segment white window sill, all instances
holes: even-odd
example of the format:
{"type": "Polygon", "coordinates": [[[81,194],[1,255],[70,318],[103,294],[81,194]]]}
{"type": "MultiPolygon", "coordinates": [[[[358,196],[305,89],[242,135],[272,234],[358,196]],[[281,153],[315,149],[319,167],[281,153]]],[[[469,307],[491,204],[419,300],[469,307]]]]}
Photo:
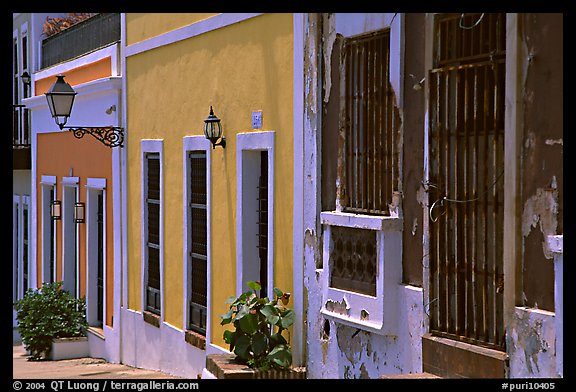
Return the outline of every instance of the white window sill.
{"type": "Polygon", "coordinates": [[[396,216],[373,216],[339,212],[321,212],[321,223],[326,226],[324,232],[323,266],[325,266],[321,313],[326,317],[339,323],[371,332],[386,335],[397,333],[397,328],[395,315],[397,311],[397,294],[401,281],[402,263],[401,256],[403,219],[396,216]],[[330,258],[332,244],[331,237],[331,226],[337,226],[376,231],[377,262],[376,285],[376,296],[369,295],[330,287],[330,282],[332,262],[330,258]]]}
{"type": "Polygon", "coordinates": [[[380,231],[402,231],[403,225],[402,218],[395,216],[381,216],[363,215],[351,213],[332,211],[328,212],[321,212],[320,216],[322,225],[339,226],[362,229],[366,229],[380,231]]]}

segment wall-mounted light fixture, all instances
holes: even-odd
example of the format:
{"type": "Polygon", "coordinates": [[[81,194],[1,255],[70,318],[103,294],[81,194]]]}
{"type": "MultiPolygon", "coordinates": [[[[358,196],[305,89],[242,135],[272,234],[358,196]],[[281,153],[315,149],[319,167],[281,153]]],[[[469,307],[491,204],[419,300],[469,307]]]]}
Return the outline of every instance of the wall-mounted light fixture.
{"type": "Polygon", "coordinates": [[[83,202],[76,202],[74,206],[74,217],[75,223],[84,223],[85,221],[85,203],[83,202]]]}
{"type": "Polygon", "coordinates": [[[21,79],[24,85],[29,86],[31,83],[31,78],[30,74],[26,71],[21,75],[21,79]]]}
{"type": "Polygon", "coordinates": [[[61,220],[61,201],[59,200],[53,200],[51,203],[51,208],[50,213],[52,221],[53,220],[61,220]]]}
{"type": "Polygon", "coordinates": [[[73,132],[75,138],[81,138],[87,133],[93,136],[108,147],[122,147],[124,136],[124,129],[120,127],[106,126],[108,127],[64,127],[71,113],[76,93],[70,85],[64,81],[64,75],[58,75],[56,81],[45,95],[47,99],[49,108],[52,116],[61,130],[66,128],[73,132]]]}
{"type": "Polygon", "coordinates": [[[204,133],[206,138],[211,141],[214,150],[217,145],[222,146],[224,149],[226,145],[226,140],[224,136],[222,136],[222,129],[219,118],[215,116],[213,110],[212,106],[210,106],[210,112],[208,117],[204,121],[204,133]],[[220,139],[220,142],[217,140],[220,139]]]}

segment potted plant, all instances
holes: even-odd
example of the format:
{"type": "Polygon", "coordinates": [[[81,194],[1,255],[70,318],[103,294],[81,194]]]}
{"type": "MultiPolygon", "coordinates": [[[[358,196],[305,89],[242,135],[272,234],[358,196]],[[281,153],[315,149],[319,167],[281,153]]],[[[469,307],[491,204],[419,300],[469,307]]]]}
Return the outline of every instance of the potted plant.
{"type": "MultiPolygon", "coordinates": [[[[53,344],[55,340],[63,338],[84,338],[79,340],[87,347],[87,341],[86,334],[88,326],[85,316],[86,305],[84,298],[78,299],[73,297],[69,292],[62,289],[62,282],[54,282],[52,283],[44,283],[39,290],[28,289],[24,297],[15,303],[17,314],[18,327],[25,349],[30,352],[30,360],[37,360],[51,357],[53,344]]],[[[67,339],[67,341],[78,341],[78,339],[67,339]]]]}
{"type": "MultiPolygon", "coordinates": [[[[226,302],[229,306],[229,311],[221,316],[221,325],[233,324],[234,330],[225,330],[223,336],[235,356],[233,360],[238,363],[246,365],[254,372],[261,372],[259,376],[246,375],[246,369],[240,369],[245,373],[239,376],[238,367],[234,368],[238,377],[267,377],[262,375],[276,374],[280,371],[291,371],[292,355],[290,344],[283,335],[284,331],[295,322],[295,314],[293,310],[287,307],[291,293],[284,293],[278,288],[274,288],[273,293],[275,298],[271,300],[267,297],[261,299],[256,292],[262,288],[258,282],[251,281],[246,283],[252,291],[247,291],[236,297],[232,296],[226,302]]],[[[298,378],[305,374],[301,370],[298,376],[290,378],[298,378]]],[[[213,359],[212,362],[216,362],[223,363],[221,359],[213,359]]]]}

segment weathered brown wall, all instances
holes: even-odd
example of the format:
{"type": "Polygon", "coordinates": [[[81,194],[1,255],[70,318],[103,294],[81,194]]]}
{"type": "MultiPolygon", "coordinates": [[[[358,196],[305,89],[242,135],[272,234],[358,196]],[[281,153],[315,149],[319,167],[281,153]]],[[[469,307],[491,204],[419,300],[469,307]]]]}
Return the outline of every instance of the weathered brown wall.
{"type": "Polygon", "coordinates": [[[334,211],[336,207],[336,185],[337,171],[338,149],[339,125],[340,78],[340,48],[342,40],[342,36],[337,36],[333,46],[332,47],[330,64],[323,64],[323,68],[327,67],[331,67],[331,84],[329,92],[323,91],[324,102],[323,106],[322,137],[322,143],[321,150],[322,158],[321,177],[322,211],[334,211]]]}
{"type": "Polygon", "coordinates": [[[525,109],[524,114],[522,168],[522,198],[523,208],[522,227],[524,244],[523,263],[523,289],[527,306],[554,311],[554,277],[553,260],[545,245],[547,234],[563,234],[563,14],[521,14],[521,38],[527,55],[523,65],[526,72],[523,94],[525,109]]]}
{"type": "Polygon", "coordinates": [[[425,15],[420,13],[406,13],[405,18],[405,64],[404,77],[403,144],[403,204],[404,220],[403,243],[403,283],[422,286],[423,275],[422,262],[423,210],[418,200],[424,172],[423,164],[424,156],[424,138],[425,92],[423,86],[416,84],[425,77],[424,54],[425,34],[424,36],[425,15]]]}

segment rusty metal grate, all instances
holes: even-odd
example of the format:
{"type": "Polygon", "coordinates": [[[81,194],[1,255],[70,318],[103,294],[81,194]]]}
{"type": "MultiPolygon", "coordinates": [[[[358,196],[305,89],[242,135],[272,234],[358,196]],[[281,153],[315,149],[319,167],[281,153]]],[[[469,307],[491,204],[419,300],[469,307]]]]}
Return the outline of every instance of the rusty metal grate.
{"type": "Polygon", "coordinates": [[[389,215],[388,204],[391,200],[394,189],[394,180],[398,174],[397,127],[399,120],[394,109],[394,96],[389,80],[389,29],[365,36],[346,39],[343,44],[343,58],[342,63],[344,78],[344,89],[341,125],[345,141],[345,163],[343,187],[345,196],[342,202],[344,210],[359,213],[389,215]]]}
{"type": "Polygon", "coordinates": [[[436,334],[500,350],[504,350],[503,303],[503,186],[505,51],[505,15],[480,14],[462,17],[450,15],[442,17],[437,21],[435,54],[437,68],[430,70],[430,211],[430,330],[436,334]]]}
{"type": "Polygon", "coordinates": [[[371,230],[333,226],[331,228],[331,237],[332,245],[329,257],[332,262],[331,279],[331,287],[343,289],[368,295],[375,296],[376,292],[377,255],[376,238],[376,232],[371,230]]]}

